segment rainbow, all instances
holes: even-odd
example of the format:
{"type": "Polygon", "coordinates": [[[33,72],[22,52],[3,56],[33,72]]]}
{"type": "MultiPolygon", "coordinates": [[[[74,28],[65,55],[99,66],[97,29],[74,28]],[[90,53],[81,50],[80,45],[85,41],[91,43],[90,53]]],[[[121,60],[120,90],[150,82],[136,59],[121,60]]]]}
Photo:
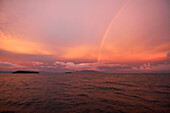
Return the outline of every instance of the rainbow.
{"type": "Polygon", "coordinates": [[[109,25],[108,26],[101,41],[99,48],[99,54],[98,52],[97,62],[100,62],[101,61],[102,49],[104,45],[106,39],[111,27],[115,21],[119,16],[124,9],[126,8],[130,1],[131,0],[127,0],[119,10],[113,18],[109,25]]]}

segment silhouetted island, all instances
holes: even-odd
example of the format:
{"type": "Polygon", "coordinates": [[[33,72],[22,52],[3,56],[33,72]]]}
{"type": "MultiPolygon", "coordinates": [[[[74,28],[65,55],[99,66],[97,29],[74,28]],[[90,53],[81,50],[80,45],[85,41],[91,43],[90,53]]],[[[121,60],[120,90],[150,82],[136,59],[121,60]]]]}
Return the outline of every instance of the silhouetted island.
{"type": "Polygon", "coordinates": [[[38,74],[40,72],[32,71],[15,71],[15,72],[11,72],[15,74],[16,73],[16,74],[21,73],[21,74],[24,73],[24,74],[28,73],[29,74],[34,73],[38,74]]]}
{"type": "Polygon", "coordinates": [[[67,74],[71,74],[73,72],[64,72],[67,74]]]}
{"type": "Polygon", "coordinates": [[[79,73],[79,72],[82,73],[102,73],[100,71],[88,70],[82,70],[80,71],[75,71],[79,73]]]}

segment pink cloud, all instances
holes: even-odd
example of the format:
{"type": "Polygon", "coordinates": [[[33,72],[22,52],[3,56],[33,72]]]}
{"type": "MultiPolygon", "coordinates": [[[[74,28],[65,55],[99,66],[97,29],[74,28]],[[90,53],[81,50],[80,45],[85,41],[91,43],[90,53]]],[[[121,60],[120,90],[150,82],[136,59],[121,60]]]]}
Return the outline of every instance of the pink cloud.
{"type": "Polygon", "coordinates": [[[114,69],[112,70],[120,68],[121,69],[131,69],[131,67],[126,64],[116,64],[110,63],[100,62],[84,63],[80,63],[68,62],[64,62],[56,61],[54,64],[58,66],[59,68],[59,66],[63,66],[65,69],[76,70],[92,70],[101,71],[105,71],[105,69],[114,69]]]}
{"type": "Polygon", "coordinates": [[[151,62],[140,64],[141,65],[137,64],[117,64],[113,63],[99,62],[86,63],[82,63],[66,62],[57,61],[53,64],[55,64],[53,67],[57,66],[58,68],[60,67],[61,69],[61,67],[65,69],[66,70],[78,71],[81,70],[91,70],[107,72],[157,72],[160,71],[158,72],[166,71],[166,72],[170,69],[170,65],[167,61],[167,63],[149,63],[151,62]]]}
{"type": "Polygon", "coordinates": [[[12,70],[24,68],[25,67],[17,64],[15,64],[8,62],[4,62],[0,61],[0,71],[4,71],[9,70],[7,71],[12,70]]]}

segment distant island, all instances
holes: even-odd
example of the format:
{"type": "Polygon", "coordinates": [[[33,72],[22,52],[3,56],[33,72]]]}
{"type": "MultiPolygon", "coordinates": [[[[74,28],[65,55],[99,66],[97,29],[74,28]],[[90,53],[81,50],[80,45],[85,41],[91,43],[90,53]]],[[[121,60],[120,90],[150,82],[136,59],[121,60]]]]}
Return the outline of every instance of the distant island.
{"type": "Polygon", "coordinates": [[[82,73],[102,73],[100,71],[88,70],[80,70],[82,71],[77,71],[75,72],[82,73]]]}
{"type": "Polygon", "coordinates": [[[71,74],[73,72],[64,72],[67,74],[71,74]]]}
{"type": "Polygon", "coordinates": [[[22,73],[20,74],[24,73],[24,74],[28,73],[29,74],[34,73],[38,74],[40,72],[34,71],[16,71],[11,73],[16,74],[22,73]]]}
{"type": "Polygon", "coordinates": [[[65,74],[78,73],[101,73],[103,72],[92,70],[79,70],[81,71],[76,71],[70,72],[72,71],[66,71],[65,74]]]}

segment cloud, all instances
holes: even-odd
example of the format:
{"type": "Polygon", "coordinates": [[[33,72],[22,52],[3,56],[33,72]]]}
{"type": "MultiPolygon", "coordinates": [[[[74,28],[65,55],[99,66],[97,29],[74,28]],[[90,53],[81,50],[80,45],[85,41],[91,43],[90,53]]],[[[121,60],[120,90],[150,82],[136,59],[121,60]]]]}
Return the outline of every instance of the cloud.
{"type": "Polygon", "coordinates": [[[38,65],[43,65],[44,63],[43,62],[36,61],[34,62],[31,63],[35,66],[38,65]]]}
{"type": "Polygon", "coordinates": [[[53,64],[56,65],[65,65],[65,62],[57,61],[53,64]]]}
{"type": "Polygon", "coordinates": [[[12,71],[21,69],[28,70],[34,70],[52,72],[58,72],[75,71],[88,70],[92,70],[113,73],[124,73],[145,72],[169,72],[170,64],[170,62],[169,61],[161,62],[149,62],[138,64],[120,64],[116,63],[98,62],[83,62],[79,63],[71,62],[58,61],[52,62],[47,62],[35,61],[30,63],[28,67],[27,65],[22,66],[8,62],[4,62],[0,61],[0,71],[4,71],[8,70],[12,71]]]}
{"type": "Polygon", "coordinates": [[[166,0],[151,2],[147,2],[146,0],[140,1],[130,2],[129,6],[121,13],[119,14],[127,0],[88,0],[49,0],[28,0],[27,1],[21,0],[0,0],[0,49],[20,54],[34,55],[35,58],[38,55],[55,55],[56,59],[61,60],[88,61],[96,61],[101,41],[107,29],[108,25],[112,25],[108,34],[107,38],[103,47],[101,47],[102,51],[101,56],[101,61],[120,62],[133,62],[153,60],[162,57],[166,57],[167,51],[169,51],[169,32],[170,27],[166,25],[169,21],[169,6],[166,0]],[[111,24],[112,20],[118,14],[117,21],[111,24]]]}
{"type": "Polygon", "coordinates": [[[65,62],[57,61],[53,64],[56,65],[59,67],[61,67],[61,66],[65,68],[65,69],[74,70],[89,70],[104,71],[110,71],[119,70],[128,69],[132,69],[132,67],[126,64],[116,64],[112,63],[100,62],[84,63],[79,63],[69,62],[65,62]]]}
{"type": "Polygon", "coordinates": [[[13,67],[22,67],[20,65],[14,64],[8,62],[4,62],[0,61],[0,66],[4,66],[13,67]]]}
{"type": "Polygon", "coordinates": [[[167,55],[167,57],[170,57],[170,52],[168,52],[167,55]]]}
{"type": "Polygon", "coordinates": [[[0,71],[4,71],[9,70],[7,71],[12,70],[22,68],[25,66],[21,66],[17,64],[15,64],[8,62],[4,62],[0,61],[0,71]]]}
{"type": "Polygon", "coordinates": [[[68,70],[73,71],[88,70],[92,70],[106,72],[111,72],[120,73],[125,72],[123,73],[130,72],[170,72],[168,71],[170,67],[170,62],[167,61],[162,63],[161,61],[161,63],[157,62],[158,63],[151,62],[153,63],[149,62],[138,64],[122,64],[112,63],[100,62],[84,63],[65,62],[60,61],[56,61],[53,65],[54,65],[53,67],[62,69],[66,71],[68,70]]]}
{"type": "Polygon", "coordinates": [[[60,66],[61,68],[61,66],[65,68],[65,69],[78,70],[84,70],[82,69],[90,70],[95,69],[96,71],[96,67],[95,63],[77,63],[77,64],[73,62],[65,62],[57,61],[53,64],[59,67],[60,66]]]}
{"type": "Polygon", "coordinates": [[[151,69],[152,68],[150,63],[145,63],[141,65],[140,67],[141,71],[143,69],[151,69]]]}

